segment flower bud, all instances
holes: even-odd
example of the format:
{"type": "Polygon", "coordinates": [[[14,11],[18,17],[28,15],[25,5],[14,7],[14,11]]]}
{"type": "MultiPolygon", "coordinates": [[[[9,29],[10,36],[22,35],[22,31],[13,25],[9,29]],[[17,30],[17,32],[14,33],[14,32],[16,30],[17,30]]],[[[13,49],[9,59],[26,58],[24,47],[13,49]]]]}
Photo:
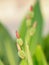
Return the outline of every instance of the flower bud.
{"type": "Polygon", "coordinates": [[[25,54],[24,51],[20,50],[22,51],[18,51],[18,54],[21,59],[24,59],[25,58],[25,54]]]}
{"type": "Polygon", "coordinates": [[[37,24],[37,22],[35,21],[32,27],[35,28],[36,28],[37,24]]]}
{"type": "Polygon", "coordinates": [[[31,19],[27,19],[26,22],[27,27],[30,27],[31,26],[31,22],[32,20],[31,19]]]}
{"type": "Polygon", "coordinates": [[[18,32],[16,30],[16,37],[19,38],[20,38],[20,36],[18,32]]]}
{"type": "Polygon", "coordinates": [[[30,30],[30,35],[33,36],[36,31],[37,22],[34,22],[34,23],[30,30]]]}
{"type": "Polygon", "coordinates": [[[18,43],[16,44],[18,51],[21,51],[21,48],[18,43]]]}
{"type": "Polygon", "coordinates": [[[17,42],[21,47],[23,45],[23,41],[20,37],[18,40],[17,38],[17,42]]]}
{"type": "Polygon", "coordinates": [[[31,28],[30,31],[30,36],[33,36],[36,30],[37,29],[31,28]]]}
{"type": "Polygon", "coordinates": [[[30,11],[33,11],[33,6],[31,6],[30,9],[30,11]]]}
{"type": "Polygon", "coordinates": [[[32,11],[30,12],[29,13],[30,17],[33,18],[34,16],[34,12],[32,11]]]}

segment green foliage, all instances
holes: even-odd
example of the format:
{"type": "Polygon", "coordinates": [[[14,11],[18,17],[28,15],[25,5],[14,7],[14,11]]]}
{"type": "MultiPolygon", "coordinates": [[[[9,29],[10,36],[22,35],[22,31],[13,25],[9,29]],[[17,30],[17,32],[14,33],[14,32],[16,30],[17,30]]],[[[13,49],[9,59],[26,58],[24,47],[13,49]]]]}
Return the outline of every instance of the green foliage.
{"type": "MultiPolygon", "coordinates": [[[[32,12],[34,11],[34,17],[33,16],[31,20],[32,20],[32,25],[36,21],[37,23],[36,31],[33,37],[33,36],[30,38],[30,41],[29,41],[29,49],[33,60],[32,60],[32,62],[35,61],[36,59],[33,59],[33,55],[34,55],[36,49],[37,44],[41,44],[42,43],[42,24],[43,24],[43,18],[42,18],[42,15],[40,10],[40,5],[39,5],[39,2],[36,3],[36,5],[33,7],[33,11],[32,12]]],[[[24,45],[25,45],[25,36],[26,36],[26,32],[27,32],[27,27],[26,27],[26,16],[22,22],[22,25],[21,25],[19,32],[22,39],[23,39],[24,42],[24,45]]],[[[23,46],[23,50],[24,48],[27,49],[23,46]]],[[[23,61],[25,63],[25,61],[23,61]]],[[[26,52],[27,53],[27,52],[26,52]]],[[[29,55],[29,54],[28,54],[29,55]]],[[[22,61],[21,61],[22,62],[22,61]]],[[[23,63],[22,63],[23,64],[23,63]]],[[[27,64],[28,65],[28,64],[27,64]]]]}
{"type": "Polygon", "coordinates": [[[44,52],[48,62],[49,64],[49,35],[48,35],[43,39],[44,51],[44,52]]]}
{"type": "Polygon", "coordinates": [[[8,33],[6,29],[0,22],[0,57],[1,61],[0,59],[0,65],[5,65],[3,64],[8,65],[47,65],[47,63],[46,59],[47,57],[48,63],[49,61],[49,34],[48,37],[44,38],[43,45],[39,46],[41,45],[39,44],[42,44],[42,28],[43,20],[42,15],[40,9],[39,1],[37,1],[37,2],[33,8],[32,12],[29,11],[28,14],[31,18],[32,19],[27,20],[25,16],[24,21],[23,19],[22,24],[19,30],[19,33],[21,37],[20,39],[17,39],[17,41],[19,44],[18,49],[20,49],[17,53],[17,49],[16,44],[14,41],[11,37],[9,33],[9,31],[8,33]],[[37,26],[35,30],[34,27],[32,31],[32,26],[36,20],[37,24],[37,26]],[[32,36],[30,36],[30,30],[32,33],[32,35],[34,31],[36,33],[32,36]],[[42,46],[44,49],[44,53],[43,52],[43,51],[41,47],[42,46]],[[23,59],[21,60],[19,59],[21,58],[18,58],[21,57],[23,59]],[[26,20],[28,22],[26,23],[26,20]],[[29,28],[30,29],[27,28],[28,26],[29,28]],[[20,56],[18,57],[18,54],[20,56]],[[29,25],[25,25],[27,24],[28,24],[29,25]],[[45,53],[45,56],[44,54],[45,53]],[[46,58],[45,57],[46,55],[46,58]]]}
{"type": "Polygon", "coordinates": [[[28,65],[27,61],[25,59],[21,61],[20,64],[21,65],[28,65]]]}
{"type": "MultiPolygon", "coordinates": [[[[31,38],[30,42],[29,46],[30,44],[30,49],[33,56],[33,54],[37,44],[40,43],[41,43],[41,39],[42,29],[42,25],[43,21],[41,13],[40,8],[39,2],[37,2],[35,6],[33,8],[34,13],[34,17],[32,19],[32,23],[33,25],[34,21],[37,21],[37,27],[36,34],[31,38]],[[32,53],[32,51],[33,51],[33,52],[32,53]]],[[[22,24],[20,28],[20,32],[19,30],[20,35],[24,42],[26,33],[27,30],[26,23],[26,17],[22,22],[22,24]]]]}
{"type": "Polygon", "coordinates": [[[39,44],[36,49],[35,55],[37,59],[39,65],[48,65],[44,54],[41,46],[39,44]]]}
{"type": "Polygon", "coordinates": [[[9,33],[7,31],[5,27],[0,23],[0,57],[5,64],[6,65],[18,65],[19,62],[17,61],[19,61],[17,53],[16,45],[14,41],[11,37],[9,33]]]}
{"type": "Polygon", "coordinates": [[[0,59],[0,65],[4,65],[2,61],[0,59]]]}

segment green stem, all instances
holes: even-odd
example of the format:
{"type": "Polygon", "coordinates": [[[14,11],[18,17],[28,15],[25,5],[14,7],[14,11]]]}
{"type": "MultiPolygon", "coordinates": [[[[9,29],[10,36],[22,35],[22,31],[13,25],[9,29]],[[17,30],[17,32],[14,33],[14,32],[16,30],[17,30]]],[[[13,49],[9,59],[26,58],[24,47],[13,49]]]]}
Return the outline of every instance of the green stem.
{"type": "Polygon", "coordinates": [[[28,65],[33,65],[32,59],[29,47],[29,42],[31,37],[30,36],[28,32],[29,32],[28,29],[26,34],[25,41],[25,46],[26,58],[28,62],[28,65]]]}
{"type": "Polygon", "coordinates": [[[33,65],[33,64],[30,51],[29,48],[29,46],[26,42],[25,47],[26,53],[26,57],[28,61],[28,63],[29,65],[33,65]]]}

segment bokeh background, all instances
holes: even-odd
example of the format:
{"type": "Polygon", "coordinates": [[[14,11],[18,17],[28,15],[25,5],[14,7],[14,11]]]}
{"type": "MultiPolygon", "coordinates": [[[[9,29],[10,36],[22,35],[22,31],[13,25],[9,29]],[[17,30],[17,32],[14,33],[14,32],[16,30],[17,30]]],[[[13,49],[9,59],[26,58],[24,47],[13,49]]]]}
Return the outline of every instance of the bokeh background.
{"type": "MultiPolygon", "coordinates": [[[[34,0],[0,0],[0,21],[1,19],[0,23],[1,21],[5,26],[5,28],[6,26],[9,31],[11,35],[11,36],[15,38],[15,31],[18,30],[19,27],[22,21],[22,20],[26,14],[29,9],[30,6],[33,5],[33,7],[36,1],[34,0]]],[[[40,0],[40,6],[43,17],[44,21],[43,28],[43,36],[46,36],[49,32],[49,0],[40,0]]]]}

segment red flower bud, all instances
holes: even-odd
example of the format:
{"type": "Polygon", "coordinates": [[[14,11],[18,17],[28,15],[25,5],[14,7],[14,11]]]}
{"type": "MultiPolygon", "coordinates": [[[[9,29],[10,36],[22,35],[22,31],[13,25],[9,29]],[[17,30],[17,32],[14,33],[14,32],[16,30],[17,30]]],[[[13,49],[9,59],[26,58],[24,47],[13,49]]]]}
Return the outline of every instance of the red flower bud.
{"type": "Polygon", "coordinates": [[[34,10],[33,9],[32,5],[30,8],[30,11],[34,10]]]}
{"type": "Polygon", "coordinates": [[[20,36],[18,32],[16,30],[16,37],[19,38],[20,38],[20,36]]]}

